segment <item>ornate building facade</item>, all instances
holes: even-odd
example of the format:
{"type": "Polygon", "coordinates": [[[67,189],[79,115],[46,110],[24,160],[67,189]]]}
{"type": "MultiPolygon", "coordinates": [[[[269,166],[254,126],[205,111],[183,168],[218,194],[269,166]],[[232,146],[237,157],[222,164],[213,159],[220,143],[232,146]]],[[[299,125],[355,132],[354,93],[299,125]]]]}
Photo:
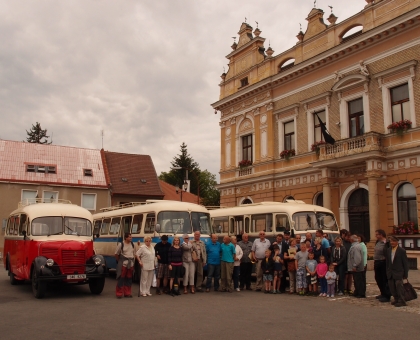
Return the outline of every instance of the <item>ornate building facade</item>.
{"type": "MultiPolygon", "coordinates": [[[[324,23],[324,11],[314,8],[309,12],[306,32],[299,31],[295,46],[276,55],[271,47],[264,48],[265,41],[259,29],[244,23],[240,26],[238,43],[233,43],[231,53],[226,56],[229,61],[229,70],[221,76],[220,99],[211,106],[220,113],[221,145],[221,161],[220,178],[221,204],[226,206],[265,201],[282,201],[289,198],[325,206],[335,212],[340,228],[364,234],[368,241],[373,241],[375,229],[382,228],[390,232],[393,226],[409,220],[418,225],[418,196],[420,192],[420,82],[420,70],[418,64],[420,53],[420,0],[366,0],[367,5],[355,15],[337,23],[337,17],[332,13],[324,23]],[[336,142],[332,145],[324,143],[320,120],[324,123],[336,142]]],[[[420,240],[413,247],[420,250],[420,240]]]]}

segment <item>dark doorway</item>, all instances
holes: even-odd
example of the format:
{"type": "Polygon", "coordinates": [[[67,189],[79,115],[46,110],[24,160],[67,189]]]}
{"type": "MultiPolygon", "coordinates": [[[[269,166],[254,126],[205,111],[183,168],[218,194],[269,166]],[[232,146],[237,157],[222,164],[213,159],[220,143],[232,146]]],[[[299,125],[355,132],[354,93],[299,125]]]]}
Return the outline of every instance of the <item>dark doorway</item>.
{"type": "Polygon", "coordinates": [[[351,195],[349,199],[348,206],[349,229],[352,234],[362,234],[365,238],[365,242],[370,242],[370,234],[369,211],[369,199],[367,190],[362,188],[354,191],[351,195]]]}

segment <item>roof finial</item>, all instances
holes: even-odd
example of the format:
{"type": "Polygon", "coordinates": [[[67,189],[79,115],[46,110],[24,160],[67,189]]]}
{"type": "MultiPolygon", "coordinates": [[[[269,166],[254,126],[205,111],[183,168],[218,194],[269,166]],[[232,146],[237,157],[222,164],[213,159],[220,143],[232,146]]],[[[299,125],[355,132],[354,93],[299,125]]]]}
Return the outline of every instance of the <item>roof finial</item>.
{"type": "Polygon", "coordinates": [[[234,43],[236,43],[236,37],[231,37],[234,39],[234,43]]]}
{"type": "Polygon", "coordinates": [[[258,27],[258,23],[259,22],[255,21],[257,25],[257,29],[258,27]]]}
{"type": "Polygon", "coordinates": [[[247,18],[245,16],[245,24],[247,22],[247,18]]]}
{"type": "Polygon", "coordinates": [[[271,43],[269,39],[269,47],[271,47],[271,43]]]}
{"type": "Polygon", "coordinates": [[[301,23],[299,23],[300,27],[300,31],[302,31],[302,27],[301,23]]]}
{"type": "Polygon", "coordinates": [[[316,8],[316,0],[314,2],[314,8],[316,8]]]}
{"type": "Polygon", "coordinates": [[[331,10],[331,15],[333,12],[333,6],[328,5],[328,6],[331,10]]]}
{"type": "Polygon", "coordinates": [[[225,67],[223,67],[223,73],[225,73],[225,67]]]}

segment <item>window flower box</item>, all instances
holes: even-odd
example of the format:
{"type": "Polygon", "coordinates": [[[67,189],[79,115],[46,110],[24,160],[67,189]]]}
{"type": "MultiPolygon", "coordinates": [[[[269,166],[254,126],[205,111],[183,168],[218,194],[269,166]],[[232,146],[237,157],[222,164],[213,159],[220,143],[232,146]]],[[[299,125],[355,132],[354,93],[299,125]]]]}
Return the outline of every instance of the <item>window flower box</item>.
{"type": "Polygon", "coordinates": [[[311,151],[315,151],[317,156],[319,156],[320,152],[320,147],[321,145],[325,145],[326,143],[326,142],[321,140],[321,141],[314,142],[311,146],[311,151]]]}
{"type": "Polygon", "coordinates": [[[252,161],[248,160],[243,160],[239,162],[238,165],[241,169],[249,167],[252,165],[252,161]]]}
{"type": "Polygon", "coordinates": [[[412,123],[411,121],[406,119],[407,120],[403,120],[396,122],[394,122],[386,127],[390,130],[400,136],[401,136],[410,128],[411,128],[412,123]]]}
{"type": "Polygon", "coordinates": [[[285,150],[280,153],[280,158],[283,159],[288,160],[291,158],[289,157],[295,156],[295,149],[291,149],[289,150],[285,150]]]}
{"type": "Polygon", "coordinates": [[[393,234],[398,235],[410,235],[419,234],[418,226],[416,226],[413,222],[409,221],[408,221],[396,226],[394,226],[393,229],[393,234]]]}

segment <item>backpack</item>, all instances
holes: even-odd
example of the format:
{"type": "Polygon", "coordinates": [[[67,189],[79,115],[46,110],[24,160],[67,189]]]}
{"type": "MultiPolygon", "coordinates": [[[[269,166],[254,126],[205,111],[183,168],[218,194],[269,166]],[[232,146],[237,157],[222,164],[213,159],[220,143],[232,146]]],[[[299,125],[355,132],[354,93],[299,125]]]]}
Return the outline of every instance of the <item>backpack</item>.
{"type": "MultiPolygon", "coordinates": [[[[123,251],[125,242],[123,240],[121,243],[121,254],[123,251]]],[[[134,244],[132,241],[131,244],[134,250],[134,244]]]]}

